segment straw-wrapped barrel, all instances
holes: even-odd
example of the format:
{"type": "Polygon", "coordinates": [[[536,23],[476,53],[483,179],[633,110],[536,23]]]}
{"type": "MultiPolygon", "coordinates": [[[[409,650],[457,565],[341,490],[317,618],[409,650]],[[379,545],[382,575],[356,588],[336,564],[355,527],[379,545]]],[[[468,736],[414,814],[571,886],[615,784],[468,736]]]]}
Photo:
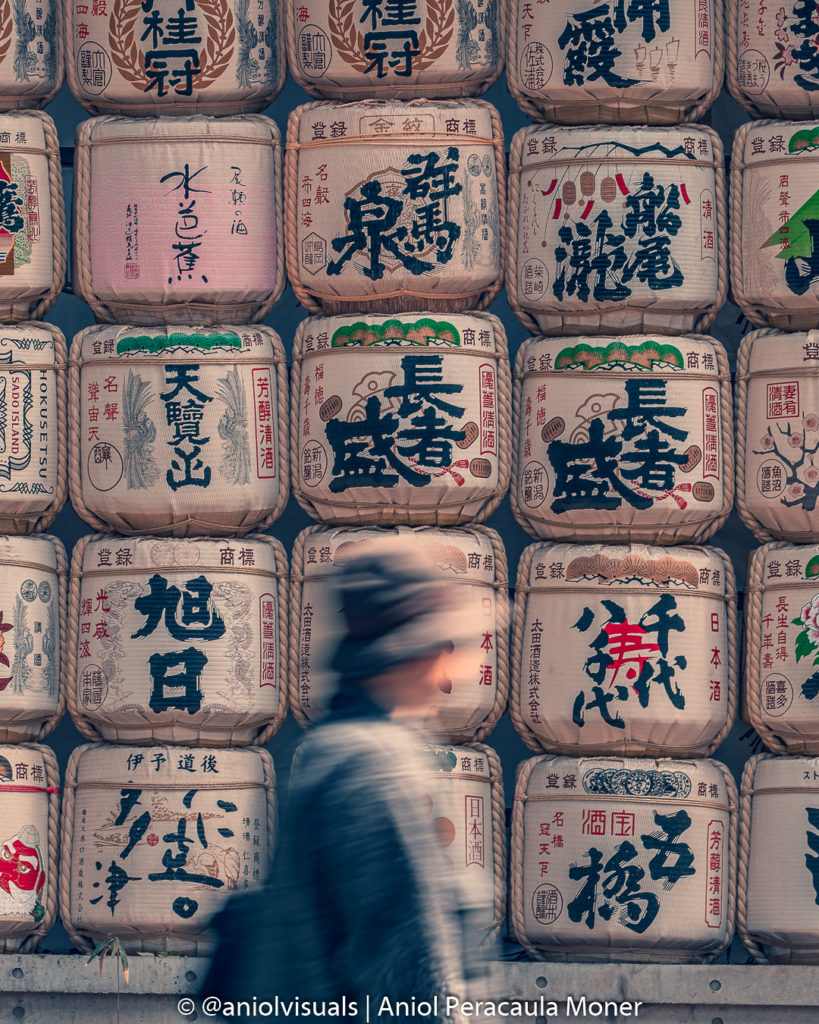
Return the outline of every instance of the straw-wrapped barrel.
{"type": "Polygon", "coordinates": [[[68,704],[76,726],[87,738],[141,744],[163,742],[226,746],[266,743],[281,725],[287,711],[285,668],[287,661],[287,559],[280,541],[259,534],[240,539],[174,541],[155,537],[126,538],[96,534],[79,540],[72,559],[70,601],[71,632],[68,651],[68,704]]]}

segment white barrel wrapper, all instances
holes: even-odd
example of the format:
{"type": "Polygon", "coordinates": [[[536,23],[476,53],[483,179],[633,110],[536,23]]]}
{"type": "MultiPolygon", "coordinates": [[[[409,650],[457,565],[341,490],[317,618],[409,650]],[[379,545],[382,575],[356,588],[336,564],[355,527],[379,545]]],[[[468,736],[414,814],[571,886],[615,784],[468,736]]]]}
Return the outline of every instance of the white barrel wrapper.
{"type": "Polygon", "coordinates": [[[427,748],[434,766],[429,774],[428,806],[436,836],[442,848],[444,863],[453,875],[460,893],[461,906],[469,911],[470,928],[469,941],[476,943],[499,932],[505,920],[507,882],[506,877],[506,832],[503,787],[500,760],[492,748],[480,744],[456,745],[437,745],[427,748]]]}
{"type": "Polygon", "coordinates": [[[11,323],[39,319],[52,307],[65,282],[66,256],[66,233],[59,142],[55,124],[49,116],[38,111],[8,112],[0,116],[0,201],[3,205],[0,220],[0,322],[11,323]]]}
{"type": "Polygon", "coordinates": [[[583,961],[703,962],[712,960],[732,941],[735,904],[736,786],[726,767],[715,761],[577,758],[542,756],[520,763],[512,814],[510,912],[511,935],[536,959],[583,961]]]}
{"type": "Polygon", "coordinates": [[[692,757],[712,754],[726,736],[735,715],[738,693],[738,663],[734,573],[729,559],[720,549],[710,548],[537,544],[525,549],[519,564],[514,619],[511,717],[523,740],[534,751],[692,757]]]}
{"type": "Polygon", "coordinates": [[[819,122],[757,121],[741,125],[735,135],[732,147],[730,186],[730,212],[731,222],[730,265],[732,296],[752,324],[797,330],[815,328],[819,311],[819,224],[813,212],[818,200],[815,184],[819,122]]]}
{"type": "Polygon", "coordinates": [[[278,126],[268,117],[252,114],[217,118],[199,116],[134,119],[107,115],[80,123],[77,132],[74,180],[74,288],[91,306],[99,321],[144,324],[186,324],[249,323],[263,319],[280,296],[285,283],[282,239],[281,144],[278,126]]]}
{"type": "Polygon", "coordinates": [[[669,124],[698,119],[718,95],[723,77],[723,0],[664,0],[660,3],[608,5],[582,0],[550,0],[549,5],[521,0],[509,0],[507,80],[513,97],[532,119],[578,124],[601,123],[630,123],[669,124]]]}
{"type": "Polygon", "coordinates": [[[288,710],[283,671],[287,661],[287,561],[282,544],[273,538],[256,535],[240,539],[174,541],[151,537],[131,538],[98,535],[80,540],[73,555],[71,593],[72,621],[69,662],[69,710],[85,736],[124,743],[165,742],[228,746],[267,741],[281,724],[288,710]]]}
{"type": "Polygon", "coordinates": [[[453,525],[489,517],[507,489],[511,464],[511,382],[505,333],[499,319],[488,313],[442,315],[441,314],[366,315],[310,318],[299,324],[294,345],[291,431],[293,440],[291,471],[296,499],[312,517],[334,524],[413,525],[453,525]]]}
{"type": "Polygon", "coordinates": [[[0,878],[0,952],[32,952],[53,926],[57,911],[57,869],[59,826],[59,776],[56,756],[48,747],[34,744],[16,744],[12,746],[0,746],[0,878]]]}
{"type": "Polygon", "coordinates": [[[293,77],[311,96],[348,99],[468,96],[481,94],[499,77],[504,62],[503,29],[505,0],[417,0],[412,4],[385,6],[362,0],[283,0],[287,25],[288,60],[293,77]]]}
{"type": "Polygon", "coordinates": [[[819,759],[806,757],[776,757],[762,753],[748,760],[742,777],[737,917],[738,930],[744,944],[757,961],[778,964],[819,964],[819,925],[816,920],[819,894],[819,759]]]}
{"type": "Polygon", "coordinates": [[[819,111],[819,76],[815,57],[816,15],[817,9],[814,0],[783,0],[776,4],[754,3],[750,0],[736,0],[726,4],[727,55],[726,60],[727,87],[734,99],[754,117],[800,118],[815,117],[819,111]]]}
{"type": "Polygon", "coordinates": [[[160,532],[178,535],[239,533],[269,526],[286,505],[289,486],[287,391],[284,350],[279,336],[269,327],[167,328],[147,332],[141,328],[97,326],[82,331],[74,340],[70,380],[71,494],[74,507],[89,524],[125,533],[160,532]]]}
{"type": "Polygon", "coordinates": [[[523,128],[512,139],[510,162],[510,203],[506,282],[511,307],[525,327],[551,334],[626,333],[658,330],[669,334],[706,330],[725,301],[727,285],[727,233],[722,142],[713,130],[699,125],[676,128],[574,128],[546,125],[523,128]]]}
{"type": "Polygon", "coordinates": [[[312,312],[439,310],[449,312],[486,307],[500,292],[505,231],[505,167],[502,129],[498,110],[483,101],[413,101],[406,102],[312,103],[293,109],[288,122],[286,163],[287,273],[298,299],[312,312]]]}
{"type": "Polygon", "coordinates": [[[275,824],[275,777],[270,753],[258,747],[234,750],[166,746],[140,747],[88,744],[74,749],[66,769],[60,874],[60,915],[71,938],[82,951],[89,951],[108,935],[115,934],[128,952],[170,952],[188,955],[209,955],[215,951],[214,935],[206,930],[210,919],[234,892],[259,886],[265,878],[271,858],[275,824]]]}
{"type": "Polygon", "coordinates": [[[621,338],[534,338],[519,348],[515,367],[513,473],[510,496],[513,515],[530,534],[541,538],[667,544],[707,540],[726,519],[733,503],[734,457],[730,377],[727,356],[720,342],[704,335],[667,338],[635,336],[621,338]]]}
{"type": "Polygon", "coordinates": [[[109,0],[95,6],[91,3],[66,5],[65,45],[67,78],[73,94],[90,112],[135,115],[170,115],[196,113],[225,115],[262,110],[281,89],[286,75],[280,0],[187,0],[183,12],[166,0],[109,0]]]}
{"type": "Polygon", "coordinates": [[[741,341],[737,364],[736,402],[737,410],[737,507],[743,521],[759,540],[779,539],[806,542],[819,539],[815,510],[819,489],[819,359],[819,333],[814,331],[788,334],[762,329],[747,335],[741,341]]]}
{"type": "Polygon", "coordinates": [[[819,669],[819,546],[770,543],[754,550],[749,560],[744,622],[744,717],[752,724],[767,747],[777,753],[819,753],[819,669]]]}
{"type": "Polygon", "coordinates": [[[315,527],[299,533],[294,546],[291,591],[291,660],[289,684],[291,709],[302,725],[313,724],[323,716],[339,679],[330,663],[344,632],[344,622],[333,587],[333,575],[344,560],[365,545],[391,537],[414,540],[441,572],[444,579],[462,588],[465,625],[464,636],[456,638],[452,665],[458,669],[447,693],[442,693],[431,721],[435,729],[457,741],[486,738],[505,710],[508,686],[508,584],[505,552],[498,534],[486,527],[474,526],[448,530],[429,528],[387,530],[315,527]],[[468,636],[467,619],[473,614],[474,636],[468,636]]]}
{"type": "Polygon", "coordinates": [[[60,0],[4,0],[0,13],[0,110],[41,108],[52,100],[62,85],[64,74],[62,38],[62,26],[67,5],[60,0]]]}
{"type": "Polygon", "coordinates": [[[0,533],[25,533],[40,531],[50,526],[65,502],[67,481],[67,421],[66,344],[62,332],[52,325],[29,323],[3,329],[0,333],[0,533]]]}
{"type": "Polygon", "coordinates": [[[47,534],[35,537],[0,536],[0,741],[13,743],[44,738],[55,728],[64,711],[65,696],[61,681],[67,640],[67,566],[65,550],[61,541],[47,534]]]}

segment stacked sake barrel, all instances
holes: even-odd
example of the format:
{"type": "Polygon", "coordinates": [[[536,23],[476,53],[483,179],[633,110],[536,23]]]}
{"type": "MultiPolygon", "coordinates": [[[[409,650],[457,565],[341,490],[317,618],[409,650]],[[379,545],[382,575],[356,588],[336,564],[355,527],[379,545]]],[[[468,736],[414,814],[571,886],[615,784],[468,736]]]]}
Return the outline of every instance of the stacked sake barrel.
{"type": "Polygon", "coordinates": [[[814,282],[813,157],[817,132],[816,68],[810,57],[813,34],[810,5],[750,13],[738,4],[729,17],[728,86],[736,101],[756,120],[741,126],[734,138],[730,181],[731,243],[731,282],[733,297],[756,330],[743,337],[737,363],[737,503],[740,516],[762,546],[751,552],[746,585],[743,716],[755,729],[769,752],[749,760],[742,782],[738,926],[749,952],[758,960],[781,963],[819,963],[819,928],[809,911],[815,900],[812,851],[815,792],[814,756],[819,752],[819,719],[813,709],[816,664],[813,619],[817,598],[813,582],[819,553],[814,490],[819,467],[814,467],[819,423],[816,419],[819,310],[814,282]],[[776,856],[783,889],[768,880],[766,867],[776,856]]]}
{"type": "Polygon", "coordinates": [[[816,777],[815,756],[819,751],[819,719],[813,705],[816,694],[819,635],[813,625],[819,599],[814,579],[819,569],[819,539],[814,512],[814,449],[818,449],[814,410],[819,394],[812,356],[816,343],[813,329],[786,334],[772,328],[752,332],[743,339],[737,365],[738,451],[738,508],[743,521],[763,545],[750,553],[745,605],[743,714],[771,753],[750,760],[743,775],[738,922],[743,941],[756,960],[779,963],[815,963],[819,958],[819,929],[808,910],[815,900],[812,849],[816,777]],[[796,867],[783,863],[781,875],[787,895],[768,885],[762,864],[805,848],[796,867]],[[789,826],[780,825],[774,818],[786,813],[789,826]]]}
{"type": "Polygon", "coordinates": [[[284,348],[276,331],[257,324],[273,309],[285,286],[281,140],[276,124],[259,113],[281,89],[285,74],[282,6],[270,0],[251,6],[216,0],[189,5],[175,17],[157,6],[127,2],[71,7],[65,23],[66,74],[73,94],[96,117],[79,125],[75,152],[73,285],[100,322],[74,337],[70,370],[70,490],[73,507],[98,532],[76,544],[71,569],[67,706],[89,744],[74,751],[68,770],[69,797],[64,806],[61,915],[77,946],[89,950],[113,930],[130,950],[206,953],[212,948],[206,922],[232,891],[261,884],[270,863],[275,815],[275,781],[271,756],[261,748],[281,725],[287,711],[288,559],[280,542],[262,533],[282,512],[289,494],[287,387],[284,348]]]}
{"type": "Polygon", "coordinates": [[[722,143],[709,127],[679,123],[700,118],[720,91],[723,71],[722,3],[703,0],[693,17],[690,3],[591,10],[569,0],[543,6],[514,1],[508,5],[507,80],[516,101],[537,124],[518,131],[511,145],[506,286],[513,313],[535,335],[520,347],[515,365],[511,507],[516,519],[538,542],[526,549],[519,563],[513,619],[510,718],[523,741],[538,755],[519,768],[512,820],[510,933],[537,959],[614,959],[689,962],[714,958],[733,935],[737,813],[734,781],[723,765],[707,759],[725,738],[734,719],[738,695],[735,580],[730,560],[720,549],[701,547],[726,520],[733,502],[734,464],[730,370],[723,345],[705,334],[725,301],[727,288],[727,224],[722,143]],[[605,39],[605,60],[588,42],[605,39]],[[680,853],[669,875],[667,852],[680,853]]]}
{"type": "Polygon", "coordinates": [[[505,550],[497,532],[482,525],[507,492],[511,468],[511,381],[506,335],[498,318],[483,311],[501,291],[506,226],[504,141],[498,111],[475,97],[499,77],[503,56],[503,27],[497,7],[431,0],[407,14],[372,5],[287,3],[288,51],[293,76],[319,101],[299,107],[289,115],[285,164],[287,270],[296,296],[313,315],[298,327],[293,349],[291,478],[297,503],[320,524],[301,532],[292,551],[290,701],[294,716],[305,728],[322,718],[339,679],[330,662],[344,625],[327,583],[346,558],[369,545],[413,542],[458,592],[460,621],[449,666],[452,672],[427,723],[455,745],[434,747],[429,805],[444,854],[482,935],[497,933],[505,917],[505,831],[500,764],[495,752],[482,744],[505,710],[508,690],[508,580],[505,550]]]}
{"type": "Polygon", "coordinates": [[[65,282],[67,248],[59,147],[55,123],[38,109],[54,98],[63,80],[62,5],[55,0],[37,4],[5,4],[0,15],[0,322],[3,326],[0,347],[0,717],[0,952],[31,951],[51,928],[56,917],[59,798],[59,775],[55,754],[40,742],[53,731],[65,709],[62,675],[66,650],[67,566],[63,543],[46,533],[65,502],[67,471],[66,405],[66,343],[59,329],[39,321],[52,307],[65,282]]]}
{"type": "Polygon", "coordinates": [[[126,949],[202,954],[212,949],[206,922],[231,891],[261,884],[271,858],[275,784],[272,759],[261,747],[279,729],[288,709],[283,675],[287,661],[287,557],[280,542],[261,533],[281,512],[289,494],[287,398],[282,343],[271,328],[215,325],[156,328],[98,325],[75,336],[70,370],[71,498],[77,513],[102,532],[80,539],[73,552],[69,600],[68,707],[78,730],[93,743],[74,752],[66,775],[71,797],[64,805],[61,916],[78,947],[90,949],[111,932],[111,916],[126,949]],[[165,879],[179,883],[168,900],[161,884],[165,879]],[[170,856],[177,867],[163,871],[170,856]]]}

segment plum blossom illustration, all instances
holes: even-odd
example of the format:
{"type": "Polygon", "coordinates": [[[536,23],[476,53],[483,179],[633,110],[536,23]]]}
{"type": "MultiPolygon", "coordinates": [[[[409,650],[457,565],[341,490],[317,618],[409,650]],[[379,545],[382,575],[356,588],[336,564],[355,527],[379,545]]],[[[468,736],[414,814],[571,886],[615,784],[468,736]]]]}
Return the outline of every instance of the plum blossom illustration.
{"type": "Polygon", "coordinates": [[[779,501],[786,507],[800,506],[806,511],[814,511],[819,497],[819,447],[819,414],[811,412],[803,415],[800,422],[795,424],[788,420],[784,426],[779,423],[769,426],[753,451],[757,455],[775,455],[783,465],[783,494],[779,501]]]}

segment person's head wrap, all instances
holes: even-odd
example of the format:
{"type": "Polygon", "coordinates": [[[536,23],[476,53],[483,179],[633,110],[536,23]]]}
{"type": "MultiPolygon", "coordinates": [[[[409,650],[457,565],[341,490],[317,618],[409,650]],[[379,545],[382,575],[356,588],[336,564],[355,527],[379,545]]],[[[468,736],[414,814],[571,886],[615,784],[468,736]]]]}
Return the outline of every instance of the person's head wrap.
{"type": "Polygon", "coordinates": [[[345,680],[354,681],[376,676],[396,665],[452,648],[457,620],[456,601],[452,585],[442,579],[417,545],[398,539],[393,542],[370,545],[344,562],[334,581],[346,630],[333,658],[332,667],[345,680]]]}

